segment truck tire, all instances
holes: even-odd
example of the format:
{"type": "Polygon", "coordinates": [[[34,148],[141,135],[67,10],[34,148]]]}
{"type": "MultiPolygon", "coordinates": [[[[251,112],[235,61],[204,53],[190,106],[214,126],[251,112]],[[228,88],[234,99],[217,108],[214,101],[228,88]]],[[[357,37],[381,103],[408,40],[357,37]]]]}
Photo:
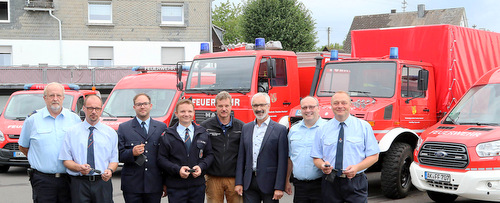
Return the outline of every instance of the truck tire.
{"type": "Polygon", "coordinates": [[[458,196],[456,195],[443,193],[431,191],[427,191],[427,195],[434,201],[438,203],[450,203],[455,201],[455,200],[458,196]]]}
{"type": "Polygon", "coordinates": [[[10,167],[9,165],[0,165],[0,173],[4,173],[8,172],[8,171],[10,167]]]}
{"type": "Polygon", "coordinates": [[[381,188],[384,195],[389,198],[396,199],[403,198],[407,196],[412,184],[411,183],[411,179],[409,167],[413,160],[412,154],[413,150],[411,146],[407,143],[395,142],[386,153],[382,163],[381,176],[381,188]]]}

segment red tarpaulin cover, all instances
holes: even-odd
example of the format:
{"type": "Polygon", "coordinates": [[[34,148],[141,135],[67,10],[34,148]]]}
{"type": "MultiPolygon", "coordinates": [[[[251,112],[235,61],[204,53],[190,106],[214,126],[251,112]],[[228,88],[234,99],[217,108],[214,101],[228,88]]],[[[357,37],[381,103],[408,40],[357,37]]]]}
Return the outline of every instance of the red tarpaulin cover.
{"type": "Polygon", "coordinates": [[[483,74],[496,67],[500,67],[500,33],[497,33],[450,25],[432,25],[426,26],[382,29],[360,30],[352,31],[352,57],[379,57],[389,55],[390,47],[398,47],[399,51],[399,59],[407,60],[420,61],[430,63],[434,66],[436,86],[437,112],[447,112],[460,98],[483,74]]]}

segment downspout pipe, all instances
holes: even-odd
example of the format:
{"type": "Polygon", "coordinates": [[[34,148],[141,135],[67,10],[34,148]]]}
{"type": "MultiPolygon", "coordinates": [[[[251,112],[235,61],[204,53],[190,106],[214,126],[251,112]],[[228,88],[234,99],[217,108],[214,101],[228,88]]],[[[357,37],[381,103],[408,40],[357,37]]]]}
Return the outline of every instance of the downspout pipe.
{"type": "Polygon", "coordinates": [[[63,60],[62,43],[62,24],[61,20],[52,14],[52,10],[49,10],[49,15],[58,21],[59,29],[59,62],[60,60],[59,65],[63,66],[61,65],[63,65],[63,60]]]}

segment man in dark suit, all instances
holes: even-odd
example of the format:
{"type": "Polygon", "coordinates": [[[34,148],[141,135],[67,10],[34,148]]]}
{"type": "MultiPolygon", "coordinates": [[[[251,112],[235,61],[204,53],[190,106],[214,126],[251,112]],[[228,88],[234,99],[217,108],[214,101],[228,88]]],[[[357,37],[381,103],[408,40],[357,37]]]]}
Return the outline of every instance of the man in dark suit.
{"type": "Polygon", "coordinates": [[[286,127],[271,120],[268,114],[270,106],[270,97],[265,93],[257,93],[252,98],[251,102],[254,113],[256,117],[255,121],[243,125],[238,156],[236,172],[235,189],[239,195],[243,195],[244,202],[248,203],[269,202],[278,202],[283,195],[285,188],[285,181],[287,173],[288,149],[287,131],[286,127]]]}
{"type": "Polygon", "coordinates": [[[205,172],[209,167],[213,160],[213,156],[210,138],[205,128],[195,124],[193,121],[194,113],[194,105],[191,100],[184,99],[177,101],[175,113],[180,122],[166,129],[165,133],[161,138],[160,146],[158,156],[158,164],[166,175],[164,179],[167,187],[169,202],[176,203],[200,203],[204,202],[205,194],[205,172]]]}
{"type": "Polygon", "coordinates": [[[152,108],[151,99],[147,94],[142,93],[136,95],[133,100],[134,103],[133,107],[136,112],[136,117],[128,121],[121,124],[118,129],[119,145],[119,160],[124,164],[121,175],[121,187],[125,202],[138,203],[160,203],[161,197],[166,195],[166,188],[162,183],[162,176],[160,168],[157,165],[157,154],[161,135],[167,127],[165,123],[151,119],[150,112],[152,108]]]}

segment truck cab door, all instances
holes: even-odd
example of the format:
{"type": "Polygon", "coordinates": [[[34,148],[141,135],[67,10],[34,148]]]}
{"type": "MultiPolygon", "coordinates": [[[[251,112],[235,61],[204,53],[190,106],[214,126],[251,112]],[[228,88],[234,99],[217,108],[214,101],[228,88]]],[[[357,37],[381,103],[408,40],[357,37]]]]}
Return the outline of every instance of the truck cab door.
{"type": "MultiPolygon", "coordinates": [[[[286,59],[282,58],[273,58],[274,62],[273,63],[276,74],[275,77],[272,77],[272,73],[268,73],[268,64],[264,57],[260,64],[259,71],[258,88],[257,88],[259,92],[266,92],[269,94],[271,102],[269,115],[273,120],[277,121],[283,116],[288,115],[288,111],[292,105],[291,96],[291,91],[298,91],[300,90],[291,88],[288,84],[295,81],[289,81],[287,68],[286,59]]],[[[295,82],[298,84],[298,81],[295,82]]]]}
{"type": "Polygon", "coordinates": [[[402,70],[401,79],[401,99],[399,100],[400,108],[400,125],[403,127],[408,128],[413,130],[419,134],[423,132],[426,128],[436,123],[436,116],[430,112],[432,108],[429,104],[429,98],[428,91],[424,90],[419,90],[418,85],[419,71],[424,70],[418,66],[403,66],[402,70]]]}

